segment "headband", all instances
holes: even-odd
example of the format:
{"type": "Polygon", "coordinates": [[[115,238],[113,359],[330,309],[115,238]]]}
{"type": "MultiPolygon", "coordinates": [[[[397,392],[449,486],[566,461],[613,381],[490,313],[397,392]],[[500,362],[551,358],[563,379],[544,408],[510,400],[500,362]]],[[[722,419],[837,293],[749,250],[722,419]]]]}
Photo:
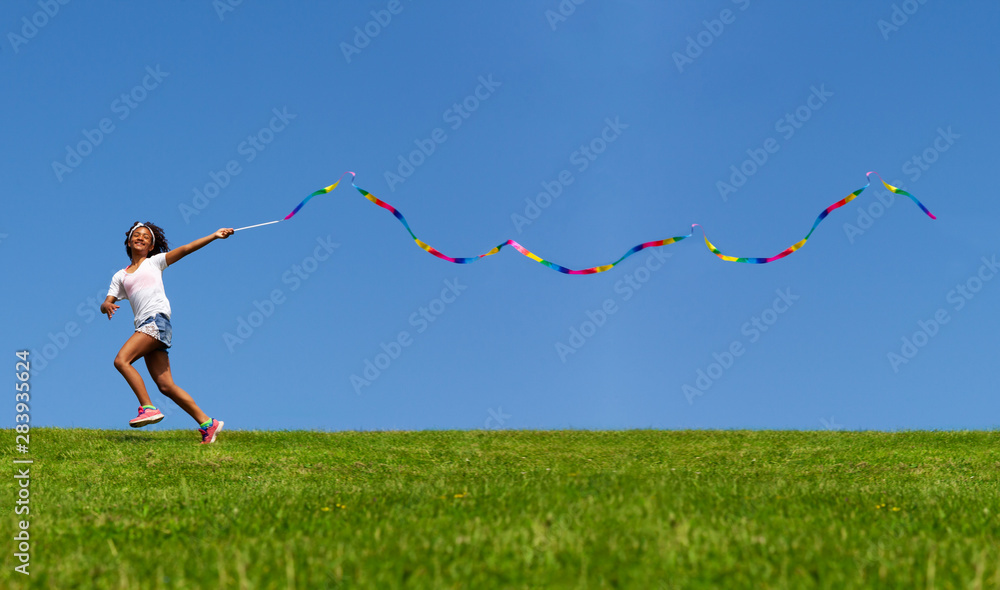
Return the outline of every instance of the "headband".
{"type": "Polygon", "coordinates": [[[138,223],[131,228],[126,239],[130,241],[132,233],[138,228],[141,227],[145,227],[150,233],[152,237],[151,244],[151,249],[155,244],[155,233],[149,227],[142,223],[138,223]]]}

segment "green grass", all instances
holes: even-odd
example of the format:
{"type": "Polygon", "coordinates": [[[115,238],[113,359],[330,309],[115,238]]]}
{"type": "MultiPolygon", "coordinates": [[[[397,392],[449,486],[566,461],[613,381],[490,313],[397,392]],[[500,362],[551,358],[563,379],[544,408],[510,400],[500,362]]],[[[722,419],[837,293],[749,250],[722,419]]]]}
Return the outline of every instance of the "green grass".
{"type": "MultiPolygon", "coordinates": [[[[1000,588],[1000,457],[997,432],[523,431],[457,431],[342,433],[224,431],[214,446],[200,446],[191,431],[115,431],[36,429],[31,432],[31,579],[32,588],[603,588],[1000,588]]],[[[10,476],[1,483],[7,532],[0,588],[30,587],[26,577],[13,571],[16,481],[10,476]]],[[[10,466],[15,433],[8,428],[4,456],[10,466]]]]}

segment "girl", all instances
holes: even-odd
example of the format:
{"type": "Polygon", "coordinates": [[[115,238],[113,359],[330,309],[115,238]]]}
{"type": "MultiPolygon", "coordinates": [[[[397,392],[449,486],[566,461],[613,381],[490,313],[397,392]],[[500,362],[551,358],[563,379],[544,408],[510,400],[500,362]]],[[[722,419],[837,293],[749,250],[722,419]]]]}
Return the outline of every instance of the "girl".
{"type": "Polygon", "coordinates": [[[142,378],[132,364],[140,358],[144,358],[149,373],[161,392],[176,403],[199,423],[203,444],[213,443],[225,424],[204,414],[189,394],[173,383],[167,351],[171,344],[170,306],[165,294],[161,274],[166,267],[217,239],[226,239],[235,232],[230,228],[220,229],[214,233],[183,246],[170,250],[162,229],[151,223],[135,222],[128,232],[125,240],[126,252],[131,261],[130,265],[113,276],[107,297],[100,309],[110,320],[119,306],[114,301],[128,298],[135,316],[135,331],[117,354],[114,365],[122,374],[140,402],[139,415],[130,421],[132,428],[160,422],[165,417],[151,402],[142,378]]]}

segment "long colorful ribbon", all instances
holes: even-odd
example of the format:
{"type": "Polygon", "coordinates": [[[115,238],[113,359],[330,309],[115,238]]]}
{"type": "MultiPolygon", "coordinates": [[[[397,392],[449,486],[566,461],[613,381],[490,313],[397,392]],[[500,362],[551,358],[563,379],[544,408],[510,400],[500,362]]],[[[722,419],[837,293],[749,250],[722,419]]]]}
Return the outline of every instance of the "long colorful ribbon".
{"type": "Polygon", "coordinates": [[[506,246],[510,246],[525,256],[563,274],[578,275],[593,274],[608,271],[632,255],[647,248],[664,246],[692,237],[695,227],[701,228],[704,240],[709,250],[724,261],[757,264],[769,263],[788,256],[803,246],[818,226],[832,211],[845,205],[856,198],[870,186],[870,176],[875,174],[886,188],[893,193],[909,197],[927,215],[933,219],[937,219],[924,205],[911,194],[887,183],[877,172],[871,171],[866,174],[866,184],[843,199],[829,206],[819,214],[807,235],[801,240],[774,256],[767,258],[735,257],[724,254],[708,240],[703,228],[696,223],[691,226],[691,231],[686,235],[642,243],[631,248],[617,260],[609,264],[584,269],[574,270],[541,258],[510,238],[485,253],[473,257],[457,258],[447,256],[421,240],[414,234],[404,216],[394,207],[354,184],[355,174],[349,171],[344,173],[338,181],[309,195],[286,216],[279,220],[238,228],[237,231],[273,224],[290,219],[313,197],[332,192],[347,173],[352,176],[352,186],[356,189],[368,200],[392,213],[401,223],[419,247],[438,258],[457,264],[467,264],[497,253],[506,246]]]}

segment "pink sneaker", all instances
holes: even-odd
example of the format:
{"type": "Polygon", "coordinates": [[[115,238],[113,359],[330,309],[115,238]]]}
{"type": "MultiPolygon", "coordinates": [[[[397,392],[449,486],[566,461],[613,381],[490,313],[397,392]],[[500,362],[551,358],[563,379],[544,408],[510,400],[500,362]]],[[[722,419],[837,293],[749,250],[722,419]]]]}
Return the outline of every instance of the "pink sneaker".
{"type": "Polygon", "coordinates": [[[210,444],[215,442],[217,433],[223,430],[224,422],[220,420],[214,419],[212,423],[208,428],[198,428],[202,435],[202,444],[210,444]]]}
{"type": "Polygon", "coordinates": [[[163,413],[158,409],[141,408],[140,406],[138,416],[129,422],[130,426],[135,428],[157,423],[165,417],[163,413]]]}

